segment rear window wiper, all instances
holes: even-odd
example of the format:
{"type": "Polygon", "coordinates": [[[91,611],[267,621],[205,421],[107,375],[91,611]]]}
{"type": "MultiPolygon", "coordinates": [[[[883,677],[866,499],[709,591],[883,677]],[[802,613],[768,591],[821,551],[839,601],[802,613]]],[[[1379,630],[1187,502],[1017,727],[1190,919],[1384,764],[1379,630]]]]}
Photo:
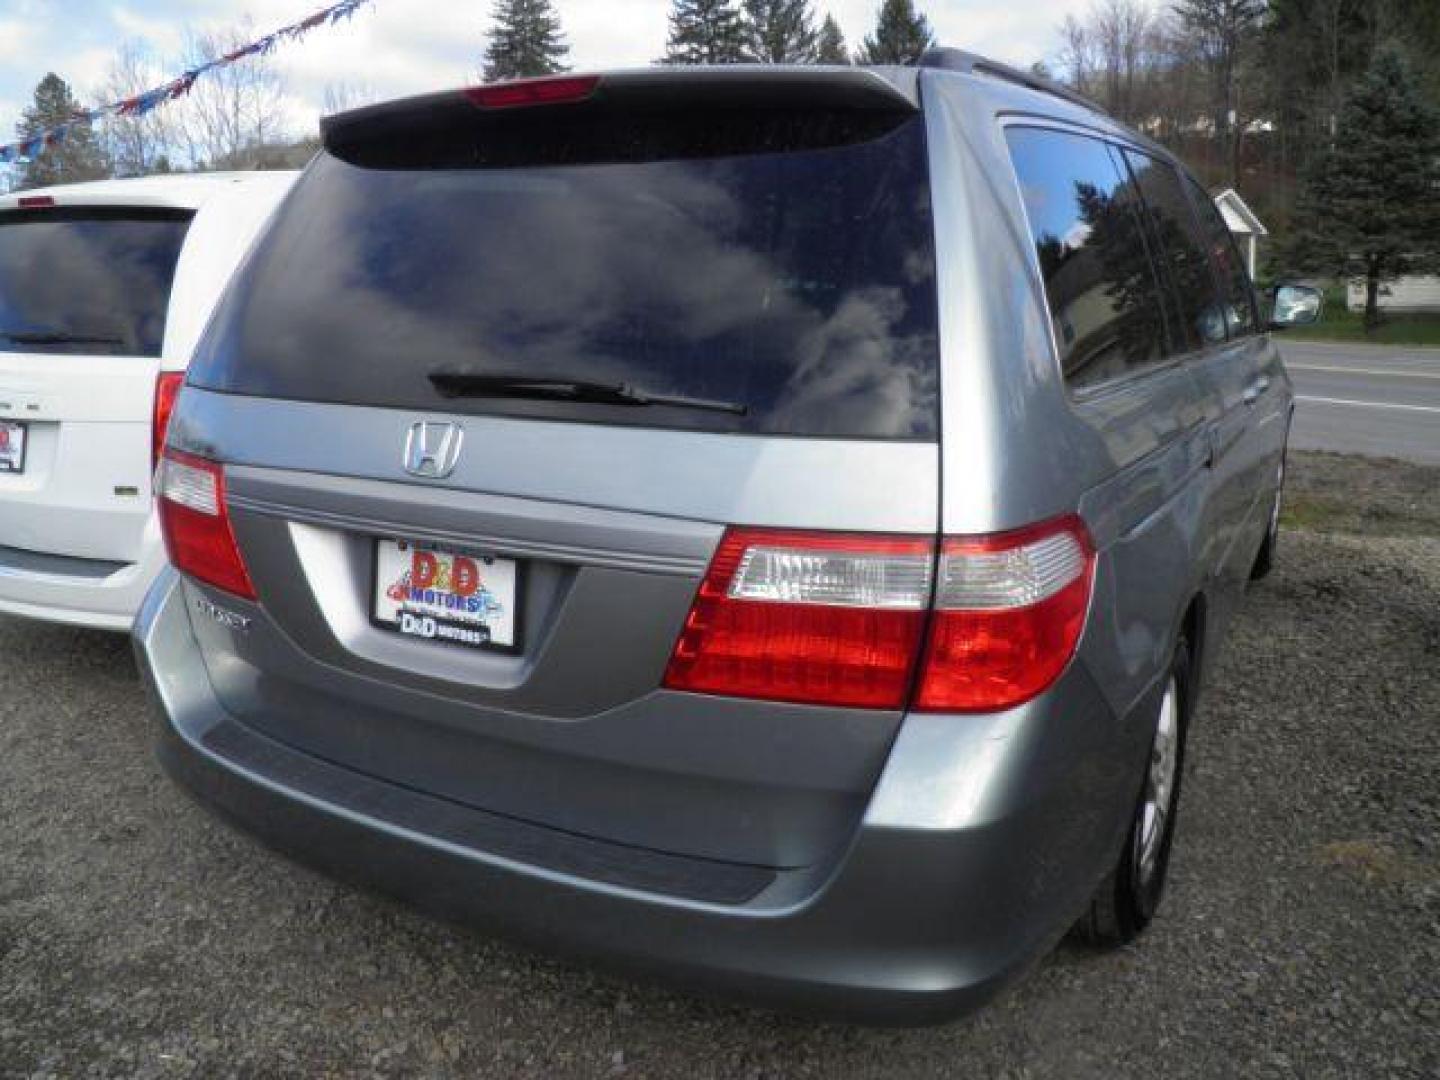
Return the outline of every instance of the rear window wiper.
{"type": "Polygon", "coordinates": [[[440,371],[430,373],[427,378],[440,395],[447,398],[501,398],[545,400],[591,404],[608,404],[629,407],[664,406],[745,415],[749,407],[741,403],[687,396],[653,393],[622,383],[605,383],[585,380],[440,371]]]}
{"type": "Polygon", "coordinates": [[[81,334],[57,331],[0,331],[0,337],[16,344],[39,345],[92,344],[103,345],[121,345],[125,343],[124,339],[113,335],[81,334]]]}

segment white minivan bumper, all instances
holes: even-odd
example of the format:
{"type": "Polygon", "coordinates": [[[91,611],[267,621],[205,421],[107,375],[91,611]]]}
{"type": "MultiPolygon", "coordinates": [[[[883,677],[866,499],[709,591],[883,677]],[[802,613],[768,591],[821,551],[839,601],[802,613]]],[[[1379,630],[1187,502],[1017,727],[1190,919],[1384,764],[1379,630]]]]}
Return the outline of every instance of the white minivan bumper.
{"type": "Polygon", "coordinates": [[[139,561],[132,563],[107,563],[94,560],[67,558],[0,547],[0,614],[116,631],[128,631],[148,589],[168,560],[154,514],[146,525],[139,561]]]}

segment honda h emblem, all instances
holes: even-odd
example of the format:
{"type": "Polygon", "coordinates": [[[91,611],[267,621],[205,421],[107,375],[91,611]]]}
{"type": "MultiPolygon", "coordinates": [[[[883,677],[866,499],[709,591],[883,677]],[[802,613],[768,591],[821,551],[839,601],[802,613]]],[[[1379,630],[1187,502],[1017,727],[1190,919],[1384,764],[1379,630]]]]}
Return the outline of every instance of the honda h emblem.
{"type": "Polygon", "coordinates": [[[437,479],[448,477],[457,465],[463,439],[463,427],[452,422],[420,422],[412,423],[407,436],[403,462],[405,470],[413,476],[437,479]]]}

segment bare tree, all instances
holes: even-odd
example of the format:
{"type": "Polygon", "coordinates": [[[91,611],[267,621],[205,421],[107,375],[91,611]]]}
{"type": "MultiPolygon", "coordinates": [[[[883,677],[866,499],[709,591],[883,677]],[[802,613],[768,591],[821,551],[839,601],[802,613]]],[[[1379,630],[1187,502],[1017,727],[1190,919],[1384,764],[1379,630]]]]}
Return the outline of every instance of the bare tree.
{"type": "Polygon", "coordinates": [[[368,83],[345,80],[326,84],[323,90],[322,103],[322,114],[327,116],[357,108],[374,103],[379,99],[379,93],[368,83]]]}
{"type": "Polygon", "coordinates": [[[1148,103],[1141,100],[1144,78],[1149,58],[1147,51],[1152,42],[1153,14],[1141,0],[1104,0],[1091,13],[1095,39],[1104,79],[1104,99],[1110,110],[1123,119],[1132,123],[1147,119],[1148,103]]]}
{"type": "MultiPolygon", "coordinates": [[[[107,117],[101,126],[100,137],[117,176],[137,176],[167,171],[172,167],[175,141],[175,117],[163,106],[141,115],[107,117]]],[[[144,42],[130,39],[120,45],[95,96],[105,103],[124,101],[159,85],[166,78],[162,68],[144,42]]]]}
{"type": "Polygon", "coordinates": [[[1260,54],[1250,45],[1259,31],[1252,14],[1260,0],[1189,0],[1185,4],[1161,0],[1095,0],[1083,17],[1069,17],[1057,28],[1062,44],[1057,60],[1063,79],[1117,116],[1186,154],[1210,178],[1230,177],[1238,173],[1240,139],[1246,125],[1245,108],[1256,109],[1261,102],[1249,91],[1258,78],[1254,69],[1260,54]]]}
{"type": "Polygon", "coordinates": [[[1058,62],[1067,82],[1103,105],[1110,111],[1130,123],[1155,124],[1159,75],[1168,66],[1162,18],[1143,0],[1097,0],[1083,20],[1068,15],[1059,28],[1062,45],[1058,62]]]}
{"type": "Polygon", "coordinates": [[[1089,26],[1072,15],[1067,15],[1059,28],[1059,33],[1063,44],[1060,53],[1059,64],[1066,80],[1073,88],[1083,93],[1093,94],[1095,90],[1094,83],[1094,74],[1097,67],[1093,37],[1089,26]]]}
{"type": "Polygon", "coordinates": [[[1229,182],[1233,187],[1238,181],[1242,134],[1245,126],[1240,117],[1239,89],[1244,47],[1253,37],[1266,7],[1264,0],[1175,0],[1173,8],[1182,25],[1195,39],[1211,73],[1214,87],[1213,111],[1216,134],[1226,137],[1228,149],[1227,160],[1229,182]]]}
{"type": "MultiPolygon", "coordinates": [[[[1151,53],[1158,59],[1151,74],[1149,95],[1154,109],[1149,133],[1174,147],[1181,148],[1187,134],[1193,133],[1208,109],[1208,84],[1202,59],[1192,36],[1185,32],[1173,15],[1161,12],[1153,23],[1151,53]]],[[[1205,119],[1207,137],[1209,120],[1205,119]]]]}
{"type": "MultiPolygon", "coordinates": [[[[200,168],[253,168],[262,162],[266,148],[287,140],[284,108],[285,82],[266,56],[256,55],[211,70],[196,82],[178,112],[178,131],[191,163],[200,168]]],[[[229,31],[216,34],[188,34],[184,62],[188,69],[225,57],[255,38],[254,32],[248,21],[229,31]]]]}

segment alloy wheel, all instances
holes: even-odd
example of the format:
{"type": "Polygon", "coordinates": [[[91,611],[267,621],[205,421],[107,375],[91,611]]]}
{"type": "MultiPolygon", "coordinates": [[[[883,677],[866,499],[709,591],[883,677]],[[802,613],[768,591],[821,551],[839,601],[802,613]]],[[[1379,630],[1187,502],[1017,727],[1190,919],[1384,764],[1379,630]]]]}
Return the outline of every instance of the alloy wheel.
{"type": "Polygon", "coordinates": [[[1161,704],[1141,803],[1139,828],[1136,840],[1138,848],[1137,868],[1141,887],[1147,889],[1155,879],[1171,817],[1178,771],[1180,738],[1180,707],[1178,682],[1173,674],[1168,681],[1161,704]]]}

